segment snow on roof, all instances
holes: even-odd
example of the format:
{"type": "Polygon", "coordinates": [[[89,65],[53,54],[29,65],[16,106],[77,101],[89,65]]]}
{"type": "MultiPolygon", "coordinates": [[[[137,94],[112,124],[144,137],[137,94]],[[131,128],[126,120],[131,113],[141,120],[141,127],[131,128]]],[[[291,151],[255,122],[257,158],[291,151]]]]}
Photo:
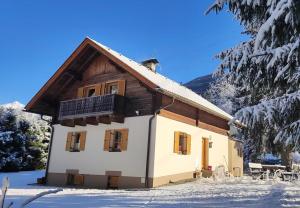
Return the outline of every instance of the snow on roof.
{"type": "Polygon", "coordinates": [[[156,72],[151,71],[146,67],[132,60],[113,50],[109,48],[90,38],[89,39],[112,55],[117,58],[151,82],[160,88],[159,90],[163,91],[163,93],[168,95],[173,96],[180,100],[184,102],[200,108],[218,116],[219,116],[228,120],[232,120],[232,116],[202,97],[191,90],[168,78],[156,72]]]}

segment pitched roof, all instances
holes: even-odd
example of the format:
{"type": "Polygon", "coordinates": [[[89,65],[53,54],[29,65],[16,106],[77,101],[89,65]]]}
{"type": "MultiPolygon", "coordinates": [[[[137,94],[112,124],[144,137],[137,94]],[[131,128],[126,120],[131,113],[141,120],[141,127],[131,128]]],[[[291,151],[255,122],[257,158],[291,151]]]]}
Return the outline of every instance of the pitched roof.
{"type": "Polygon", "coordinates": [[[226,119],[232,119],[232,116],[202,97],[191,90],[176,82],[156,72],[151,71],[146,67],[132,60],[113,50],[107,47],[92,39],[91,40],[96,44],[107,51],[133,69],[141,75],[153,83],[157,86],[166,94],[177,97],[179,99],[190,104],[210,112],[226,119]]]}
{"type": "Polygon", "coordinates": [[[151,71],[146,67],[141,64],[134,61],[111,49],[88,37],[81,43],[81,44],[66,61],[43,87],[32,99],[25,108],[30,109],[43,93],[55,80],[66,68],[66,65],[72,61],[76,56],[78,52],[83,46],[88,44],[92,46],[101,53],[107,56],[129,72],[133,75],[139,78],[143,82],[150,87],[155,89],[167,95],[172,96],[181,101],[199,108],[218,116],[228,120],[232,119],[232,116],[227,113],[191,90],[172,80],[156,72],[151,71]]]}

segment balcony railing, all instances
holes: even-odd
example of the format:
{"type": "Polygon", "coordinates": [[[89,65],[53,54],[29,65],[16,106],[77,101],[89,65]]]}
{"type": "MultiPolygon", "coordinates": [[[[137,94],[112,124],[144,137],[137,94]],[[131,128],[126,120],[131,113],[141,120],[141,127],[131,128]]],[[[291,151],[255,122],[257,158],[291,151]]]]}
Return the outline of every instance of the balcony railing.
{"type": "Polygon", "coordinates": [[[58,120],[72,119],[79,118],[89,117],[105,115],[117,114],[121,114],[123,113],[124,101],[124,97],[116,94],[108,94],[110,95],[97,96],[82,98],[63,101],[60,102],[60,104],[59,115],[58,120]]]}

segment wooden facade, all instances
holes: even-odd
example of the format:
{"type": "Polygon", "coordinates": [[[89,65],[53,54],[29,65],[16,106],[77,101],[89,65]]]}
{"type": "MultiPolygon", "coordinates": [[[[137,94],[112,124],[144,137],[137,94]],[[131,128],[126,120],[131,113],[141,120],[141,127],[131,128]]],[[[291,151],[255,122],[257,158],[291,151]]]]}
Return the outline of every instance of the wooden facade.
{"type": "MultiPolygon", "coordinates": [[[[142,77],[135,74],[107,52],[100,50],[87,39],[80,45],[70,57],[30,102],[26,107],[27,112],[28,111],[45,115],[49,115],[53,117],[53,122],[68,126],[92,124],[96,125],[99,123],[122,122],[125,117],[152,115],[157,110],[171,103],[173,98],[156,91],[153,86],[142,77]],[[62,119],[59,115],[61,112],[61,106],[70,100],[71,101],[78,98],[78,89],[87,86],[114,81],[115,80],[123,80],[125,83],[124,104],[119,108],[123,108],[116,114],[113,110],[111,114],[85,115],[62,119]]],[[[174,100],[176,101],[164,111],[160,111],[161,115],[178,120],[222,134],[227,134],[229,127],[226,120],[178,100],[174,100]]]]}

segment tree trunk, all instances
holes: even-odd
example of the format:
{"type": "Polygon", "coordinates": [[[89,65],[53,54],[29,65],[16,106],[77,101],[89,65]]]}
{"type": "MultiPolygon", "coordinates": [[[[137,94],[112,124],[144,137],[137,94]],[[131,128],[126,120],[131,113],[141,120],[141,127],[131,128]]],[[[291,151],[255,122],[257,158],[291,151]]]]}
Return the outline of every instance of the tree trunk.
{"type": "Polygon", "coordinates": [[[285,147],[287,148],[282,148],[281,152],[281,156],[282,164],[283,165],[287,167],[287,170],[290,170],[292,165],[291,151],[290,148],[285,147]]]}

